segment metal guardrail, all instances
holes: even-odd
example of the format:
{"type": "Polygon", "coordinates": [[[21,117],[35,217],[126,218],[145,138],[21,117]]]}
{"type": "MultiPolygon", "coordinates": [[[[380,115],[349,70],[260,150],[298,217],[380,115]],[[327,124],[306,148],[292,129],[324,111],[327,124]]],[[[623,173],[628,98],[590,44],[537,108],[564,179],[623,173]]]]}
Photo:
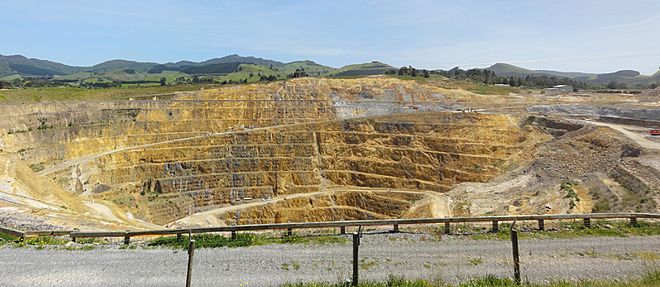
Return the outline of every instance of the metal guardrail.
{"type": "Polygon", "coordinates": [[[285,223],[269,224],[258,224],[215,227],[149,230],[135,231],[78,231],[72,230],[50,231],[22,231],[0,227],[0,232],[23,238],[33,236],[70,236],[74,241],[79,238],[123,237],[126,244],[130,242],[130,237],[174,235],[180,236],[189,233],[209,233],[230,232],[234,239],[238,231],[287,230],[290,235],[293,229],[303,229],[340,228],[343,235],[346,227],[371,226],[385,226],[392,225],[394,231],[398,231],[400,225],[437,224],[445,224],[445,233],[450,233],[450,223],[467,223],[492,222],[493,231],[497,231],[499,222],[528,221],[537,221],[540,230],[544,230],[544,221],[552,220],[582,219],[586,228],[591,226],[591,219],[629,219],[632,226],[637,225],[637,219],[660,219],[660,214],[656,213],[595,213],[593,214],[571,214],[537,215],[494,216],[472,217],[421,218],[415,219],[353,220],[318,222],[285,223]]]}
{"type": "Polygon", "coordinates": [[[25,237],[25,233],[22,231],[17,230],[9,228],[4,227],[0,227],[0,233],[2,233],[17,237],[25,237]]]}

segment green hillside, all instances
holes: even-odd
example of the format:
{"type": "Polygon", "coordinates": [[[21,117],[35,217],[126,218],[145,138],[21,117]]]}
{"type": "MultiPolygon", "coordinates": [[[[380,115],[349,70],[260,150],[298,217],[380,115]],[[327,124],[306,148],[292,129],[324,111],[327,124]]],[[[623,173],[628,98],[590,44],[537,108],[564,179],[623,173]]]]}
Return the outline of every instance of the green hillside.
{"type": "Polygon", "coordinates": [[[658,71],[652,75],[651,74],[650,79],[656,83],[660,84],[660,70],[658,71]]]}
{"type": "MultiPolygon", "coordinates": [[[[316,63],[312,61],[296,61],[285,64],[283,68],[281,69],[285,74],[289,74],[293,73],[297,69],[303,69],[311,76],[322,76],[328,74],[337,70],[337,69],[330,67],[321,65],[316,63]]],[[[274,68],[279,69],[280,68],[274,68]]]]}
{"type": "Polygon", "coordinates": [[[261,77],[274,76],[278,79],[285,79],[297,70],[302,70],[310,76],[314,77],[323,76],[337,69],[318,64],[312,61],[296,61],[294,62],[287,63],[279,67],[272,67],[263,65],[247,64],[241,64],[236,71],[223,75],[219,75],[212,77],[218,82],[231,81],[233,83],[241,81],[241,80],[250,83],[259,81],[261,77]]]}
{"type": "Polygon", "coordinates": [[[524,77],[528,75],[542,75],[558,77],[573,78],[581,77],[588,78],[597,76],[594,74],[575,72],[563,72],[548,70],[531,70],[527,69],[517,66],[509,64],[503,63],[497,63],[485,69],[493,71],[499,76],[508,77],[512,76],[515,77],[524,77]]]}
{"type": "Polygon", "coordinates": [[[485,69],[495,72],[498,76],[524,76],[535,73],[534,72],[534,71],[526,69],[516,66],[510,64],[502,63],[497,63],[485,69]]]}
{"type": "Polygon", "coordinates": [[[0,55],[0,77],[2,77],[13,74],[18,74],[24,76],[41,76],[62,75],[74,73],[80,71],[81,68],[44,60],[27,58],[20,55],[6,56],[0,55]]]}
{"type": "Polygon", "coordinates": [[[377,61],[372,61],[374,62],[367,63],[348,65],[338,69],[326,75],[332,77],[353,77],[360,76],[379,75],[383,75],[387,70],[391,69],[395,69],[394,67],[377,61]]]}
{"type": "Polygon", "coordinates": [[[251,64],[240,64],[237,71],[225,74],[225,75],[214,76],[213,79],[217,82],[227,82],[237,83],[241,81],[245,81],[248,83],[258,82],[260,79],[260,75],[268,76],[269,75],[277,76],[279,80],[280,78],[286,78],[286,74],[275,72],[277,71],[272,70],[267,66],[251,64]]]}
{"type": "Polygon", "coordinates": [[[122,60],[110,60],[112,61],[107,61],[93,66],[85,70],[88,71],[99,73],[111,71],[116,70],[133,70],[139,72],[145,72],[157,65],[157,63],[141,62],[122,60]]]}
{"type": "Polygon", "coordinates": [[[217,58],[211,59],[196,64],[201,66],[205,65],[223,63],[243,63],[259,65],[266,66],[280,67],[285,65],[284,63],[277,61],[266,59],[249,56],[246,57],[235,54],[229,55],[221,58],[217,58]]]}
{"type": "MultiPolygon", "coordinates": [[[[161,79],[165,77],[165,84],[207,83],[237,83],[280,80],[293,76],[330,77],[359,77],[384,74],[387,70],[394,70],[398,68],[376,61],[366,63],[347,65],[340,68],[328,67],[308,60],[285,63],[277,61],[249,56],[241,56],[236,54],[198,62],[186,61],[163,63],[129,61],[120,59],[107,61],[90,67],[71,66],[50,61],[28,58],[20,55],[8,56],[0,55],[0,80],[16,87],[54,86],[91,87],[100,88],[137,85],[161,85],[161,79]]],[[[497,63],[487,68],[500,78],[522,78],[533,76],[544,82],[568,81],[578,86],[601,87],[609,86],[637,88],[646,88],[660,82],[660,73],[648,76],[632,70],[624,70],[611,73],[594,74],[575,72],[564,72],[548,70],[532,70],[505,63],[497,63]]]]}

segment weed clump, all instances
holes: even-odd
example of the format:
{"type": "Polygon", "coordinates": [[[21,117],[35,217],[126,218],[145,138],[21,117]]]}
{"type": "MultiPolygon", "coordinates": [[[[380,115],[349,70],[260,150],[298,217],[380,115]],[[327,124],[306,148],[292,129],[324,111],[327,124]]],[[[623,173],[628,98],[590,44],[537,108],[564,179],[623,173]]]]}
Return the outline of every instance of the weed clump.
{"type": "Polygon", "coordinates": [[[567,192],[566,196],[564,198],[570,199],[569,205],[571,210],[575,207],[577,202],[580,202],[580,198],[577,194],[573,184],[569,182],[565,182],[561,184],[560,189],[567,192]]]}
{"type": "MultiPolygon", "coordinates": [[[[493,275],[489,275],[485,277],[471,279],[465,282],[457,284],[449,284],[439,280],[428,281],[428,280],[410,280],[400,277],[390,276],[385,282],[365,282],[357,285],[363,287],[521,287],[519,286],[528,287],[649,287],[660,286],[660,271],[652,271],[647,273],[644,277],[635,280],[625,281],[589,280],[575,281],[567,281],[563,280],[540,284],[536,283],[524,283],[517,285],[511,278],[501,278],[493,275]]],[[[290,283],[279,286],[283,287],[335,287],[350,286],[350,283],[290,283]]]]}
{"type": "MultiPolygon", "coordinates": [[[[219,234],[201,234],[191,236],[196,242],[196,248],[207,248],[230,247],[228,248],[255,246],[271,244],[325,244],[342,243],[347,242],[346,238],[334,236],[302,236],[294,235],[282,237],[274,237],[263,234],[245,233],[238,233],[235,240],[219,234]]],[[[165,246],[175,248],[183,249],[187,248],[189,240],[185,235],[180,241],[175,237],[171,236],[169,237],[160,237],[149,241],[148,246],[165,246]]]]}

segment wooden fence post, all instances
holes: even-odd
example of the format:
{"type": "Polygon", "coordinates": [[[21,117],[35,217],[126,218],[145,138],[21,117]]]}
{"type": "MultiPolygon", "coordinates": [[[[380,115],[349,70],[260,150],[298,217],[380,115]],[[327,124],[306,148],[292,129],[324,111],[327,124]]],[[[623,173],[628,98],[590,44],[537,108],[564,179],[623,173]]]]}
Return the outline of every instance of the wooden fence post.
{"type": "Polygon", "coordinates": [[[445,222],[444,225],[444,233],[446,234],[450,234],[451,232],[450,226],[450,222],[445,222]]]}
{"type": "Polygon", "coordinates": [[[192,276],[192,265],[194,253],[195,245],[195,241],[194,239],[190,239],[188,246],[188,261],[187,272],[186,283],[186,287],[190,287],[191,286],[192,276]]]}
{"type": "Polygon", "coordinates": [[[340,235],[342,235],[346,234],[346,228],[345,226],[341,226],[340,229],[340,235]]]}
{"type": "Polygon", "coordinates": [[[499,231],[498,221],[492,221],[492,228],[491,232],[496,233],[499,231]]]}
{"type": "Polygon", "coordinates": [[[544,221],[543,219],[539,219],[538,222],[538,229],[542,231],[544,230],[544,221]]]}
{"type": "Polygon", "coordinates": [[[630,223],[629,223],[631,227],[637,227],[638,225],[637,218],[635,217],[631,217],[630,219],[630,223]]]}
{"type": "Polygon", "coordinates": [[[130,243],[130,236],[128,236],[128,232],[126,232],[124,238],[124,243],[125,245],[129,245],[130,243]]]}
{"type": "Polygon", "coordinates": [[[591,222],[590,218],[585,218],[583,219],[584,227],[586,228],[590,228],[591,226],[591,222]]]}
{"type": "Polygon", "coordinates": [[[360,236],[358,232],[354,232],[352,235],[353,239],[353,271],[352,286],[358,286],[358,278],[359,260],[359,256],[358,256],[360,240],[359,236],[360,236]]]}
{"type": "Polygon", "coordinates": [[[517,285],[520,285],[521,283],[520,267],[519,260],[519,255],[518,240],[517,231],[512,228],[511,231],[512,253],[513,252],[514,274],[514,278],[517,285]]]}
{"type": "Polygon", "coordinates": [[[398,233],[399,231],[399,226],[398,224],[394,224],[393,227],[393,228],[392,232],[394,233],[398,233]]]}
{"type": "Polygon", "coordinates": [[[232,240],[236,240],[237,238],[237,232],[234,230],[232,230],[231,233],[231,238],[232,240]]]}
{"type": "Polygon", "coordinates": [[[292,234],[292,228],[288,228],[287,231],[287,236],[292,236],[293,232],[292,234]]]}

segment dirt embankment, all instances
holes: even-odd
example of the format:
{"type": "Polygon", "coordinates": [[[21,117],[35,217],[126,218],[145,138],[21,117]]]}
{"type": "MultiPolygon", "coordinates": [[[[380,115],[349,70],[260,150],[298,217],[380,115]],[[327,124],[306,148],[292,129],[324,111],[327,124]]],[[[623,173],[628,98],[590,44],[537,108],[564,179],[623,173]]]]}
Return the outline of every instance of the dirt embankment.
{"type": "Polygon", "coordinates": [[[538,146],[532,159],[528,164],[489,183],[484,184],[464,183],[449,192],[449,196],[454,199],[454,211],[458,214],[525,214],[635,211],[640,212],[659,212],[660,202],[660,170],[653,162],[658,159],[659,150],[640,145],[626,134],[606,127],[594,126],[585,122],[583,127],[572,122],[533,118],[530,123],[553,134],[556,138],[538,146]]]}

